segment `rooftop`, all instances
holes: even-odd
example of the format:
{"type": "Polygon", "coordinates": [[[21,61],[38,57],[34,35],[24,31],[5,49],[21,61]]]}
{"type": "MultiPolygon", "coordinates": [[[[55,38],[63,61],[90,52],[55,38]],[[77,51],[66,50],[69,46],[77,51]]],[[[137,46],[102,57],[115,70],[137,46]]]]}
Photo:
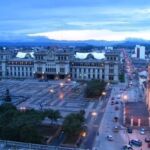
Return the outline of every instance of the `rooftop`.
{"type": "Polygon", "coordinates": [[[27,52],[29,53],[23,52],[18,52],[16,56],[18,58],[23,58],[21,59],[26,58],[34,58],[34,52],[27,52]]]}
{"type": "Polygon", "coordinates": [[[81,52],[77,52],[75,55],[75,58],[80,59],[85,59],[89,57],[89,56],[92,57],[94,58],[92,59],[104,59],[105,58],[105,54],[103,51],[102,53],[98,52],[84,52],[86,53],[81,52]]]}

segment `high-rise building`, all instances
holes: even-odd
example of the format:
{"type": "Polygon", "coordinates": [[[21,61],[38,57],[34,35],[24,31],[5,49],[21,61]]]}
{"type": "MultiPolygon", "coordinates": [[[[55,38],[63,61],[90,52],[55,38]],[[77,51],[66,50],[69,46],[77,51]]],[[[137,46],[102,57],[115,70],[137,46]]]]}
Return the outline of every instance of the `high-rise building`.
{"type": "Polygon", "coordinates": [[[141,59],[145,59],[145,47],[144,46],[136,45],[135,50],[135,57],[141,59]]]}

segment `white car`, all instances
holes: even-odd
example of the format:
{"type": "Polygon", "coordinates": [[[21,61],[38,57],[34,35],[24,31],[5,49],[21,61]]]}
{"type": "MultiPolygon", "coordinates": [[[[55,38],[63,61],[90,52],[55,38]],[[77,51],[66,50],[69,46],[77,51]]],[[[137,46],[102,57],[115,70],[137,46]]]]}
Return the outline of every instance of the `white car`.
{"type": "Polygon", "coordinates": [[[112,135],[107,135],[107,137],[106,137],[108,141],[113,141],[113,139],[112,135]]]}
{"type": "Polygon", "coordinates": [[[145,134],[145,129],[143,128],[140,129],[140,134],[143,135],[145,134]]]}

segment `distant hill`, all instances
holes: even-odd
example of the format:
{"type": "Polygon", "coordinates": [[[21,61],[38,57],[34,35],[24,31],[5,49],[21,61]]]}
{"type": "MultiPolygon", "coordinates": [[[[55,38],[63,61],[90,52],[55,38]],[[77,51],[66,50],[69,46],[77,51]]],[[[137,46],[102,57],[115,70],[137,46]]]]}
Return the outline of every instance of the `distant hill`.
{"type": "Polygon", "coordinates": [[[99,46],[118,46],[122,45],[127,46],[134,46],[138,44],[145,45],[146,45],[150,46],[150,40],[146,40],[133,38],[128,38],[122,41],[112,41],[98,40],[94,40],[76,41],[71,41],[59,40],[47,39],[49,38],[39,36],[39,37],[21,36],[22,37],[18,36],[20,37],[11,38],[7,39],[8,38],[0,38],[0,46],[84,46],[88,45],[99,46]]]}

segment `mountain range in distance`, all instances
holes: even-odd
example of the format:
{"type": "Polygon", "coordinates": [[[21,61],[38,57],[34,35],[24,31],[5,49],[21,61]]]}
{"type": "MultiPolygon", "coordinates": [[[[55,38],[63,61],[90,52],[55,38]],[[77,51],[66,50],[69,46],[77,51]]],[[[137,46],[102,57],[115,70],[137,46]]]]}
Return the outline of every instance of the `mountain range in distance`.
{"type": "Polygon", "coordinates": [[[4,40],[0,40],[0,46],[85,46],[89,45],[96,46],[117,46],[121,45],[128,46],[134,46],[138,44],[143,45],[150,46],[150,40],[147,40],[135,38],[128,38],[124,40],[120,41],[115,41],[97,40],[91,40],[77,41],[73,41],[57,40],[49,39],[45,37],[40,36],[34,37],[27,36],[23,36],[21,37],[15,37],[8,39],[6,39],[0,38],[4,40]]]}

